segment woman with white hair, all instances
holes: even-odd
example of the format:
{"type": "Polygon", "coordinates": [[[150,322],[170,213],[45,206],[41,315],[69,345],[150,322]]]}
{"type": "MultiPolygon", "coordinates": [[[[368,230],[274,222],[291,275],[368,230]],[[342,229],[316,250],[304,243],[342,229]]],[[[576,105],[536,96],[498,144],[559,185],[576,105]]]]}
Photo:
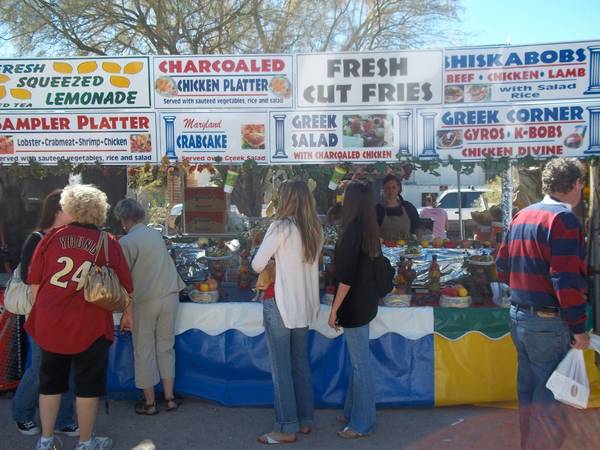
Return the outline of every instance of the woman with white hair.
{"type": "Polygon", "coordinates": [[[114,215],[121,223],[127,234],[119,240],[131,271],[134,285],[133,306],[133,319],[136,325],[132,332],[134,353],[135,386],[143,390],[145,399],[135,405],[135,412],[144,415],[154,415],[158,413],[155,397],[154,386],[162,380],[165,402],[165,408],[167,412],[176,410],[182,401],[174,396],[175,365],[174,334],[175,323],[179,301],[179,292],[186,286],[178,274],[160,233],[144,224],[145,211],[141,204],[133,199],[122,199],[115,206],[114,215]]]}
{"type": "MultiPolygon", "coordinates": [[[[114,329],[112,313],[84,300],[83,287],[87,274],[96,256],[96,250],[100,235],[100,228],[105,222],[109,205],[105,193],[90,185],[75,185],[64,188],[60,200],[61,209],[74,220],[70,224],[50,231],[36,248],[30,266],[28,279],[35,303],[24,327],[42,350],[39,390],[39,405],[42,428],[42,435],[36,446],[36,450],[53,450],[61,447],[60,441],[52,435],[62,394],[68,391],[71,366],[74,370],[77,417],[80,429],[80,438],[75,450],[107,450],[113,447],[113,440],[109,437],[92,436],[97,413],[98,397],[106,395],[106,381],[109,348],[113,339],[114,329]]],[[[132,293],[132,282],[127,262],[117,241],[110,235],[108,239],[109,266],[114,269],[122,285],[128,293],[132,293]]],[[[129,309],[124,312],[121,326],[125,329],[132,328],[131,313],[129,309]]],[[[97,265],[107,265],[106,256],[102,250],[97,258],[97,265]]]]}

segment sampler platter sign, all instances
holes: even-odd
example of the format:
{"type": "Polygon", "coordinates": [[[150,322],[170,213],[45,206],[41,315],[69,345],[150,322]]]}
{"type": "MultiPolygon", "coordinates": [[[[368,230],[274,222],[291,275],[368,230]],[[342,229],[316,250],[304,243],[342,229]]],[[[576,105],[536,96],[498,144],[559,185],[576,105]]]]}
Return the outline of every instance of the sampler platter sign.
{"type": "Polygon", "coordinates": [[[293,57],[289,55],[249,55],[237,56],[220,55],[216,56],[158,56],[153,58],[154,76],[154,104],[157,109],[188,109],[192,108],[211,109],[228,109],[237,108],[268,109],[289,108],[293,106],[293,57]]]}
{"type": "Polygon", "coordinates": [[[267,128],[268,114],[259,112],[243,113],[195,112],[164,112],[159,114],[161,127],[161,143],[163,151],[163,156],[167,156],[170,160],[188,160],[193,163],[201,163],[214,162],[218,156],[225,163],[240,164],[247,160],[253,160],[260,164],[267,164],[266,144],[268,140],[267,128]]]}
{"type": "Polygon", "coordinates": [[[366,107],[417,104],[421,105],[440,104],[442,100],[442,80],[443,58],[441,49],[430,51],[404,51],[388,52],[301,54],[297,55],[297,108],[312,108],[358,106],[366,107]]]}
{"type": "Polygon", "coordinates": [[[392,161],[397,160],[398,155],[409,156],[412,150],[413,111],[409,109],[395,110],[341,110],[313,111],[300,110],[271,113],[270,126],[271,143],[270,148],[270,164],[334,163],[343,161],[362,162],[392,161]]]}
{"type": "Polygon", "coordinates": [[[600,41],[532,45],[528,46],[503,46],[451,49],[445,49],[444,82],[444,104],[512,102],[569,99],[587,99],[592,100],[600,98],[600,41]]]}
{"type": "Polygon", "coordinates": [[[15,162],[26,164],[31,160],[44,164],[55,164],[60,160],[68,160],[73,163],[132,164],[159,163],[156,133],[155,112],[136,113],[120,112],[118,113],[78,113],[66,114],[56,113],[0,114],[0,163],[7,164],[15,162]]]}
{"type": "Polygon", "coordinates": [[[514,159],[529,156],[538,158],[565,157],[581,157],[600,153],[600,104],[545,103],[502,106],[488,106],[435,109],[418,109],[416,113],[417,123],[417,157],[422,159],[433,158],[447,159],[449,157],[465,160],[480,160],[487,157],[496,158],[507,157],[514,159]]]}
{"type": "Polygon", "coordinates": [[[0,110],[81,110],[150,108],[149,80],[149,57],[72,58],[32,59],[0,59],[0,110]]]}

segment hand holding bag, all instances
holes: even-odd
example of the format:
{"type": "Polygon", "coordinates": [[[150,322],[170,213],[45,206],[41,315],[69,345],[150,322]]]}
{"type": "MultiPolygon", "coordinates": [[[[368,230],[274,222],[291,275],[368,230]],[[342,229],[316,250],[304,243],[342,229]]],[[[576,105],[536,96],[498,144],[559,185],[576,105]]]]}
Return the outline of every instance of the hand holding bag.
{"type": "Polygon", "coordinates": [[[108,237],[106,232],[102,231],[96,248],[96,255],[94,261],[89,270],[84,285],[84,297],[86,301],[108,311],[122,311],[127,308],[129,301],[129,295],[121,285],[118,277],[116,273],[109,265],[108,237]],[[97,266],[98,254],[104,249],[106,264],[103,266],[97,266]]]}
{"type": "Polygon", "coordinates": [[[587,408],[590,391],[588,378],[582,350],[575,349],[571,349],[559,364],[546,383],[546,387],[553,392],[555,399],[561,402],[579,409],[583,409],[587,408]]]}
{"type": "Polygon", "coordinates": [[[30,286],[21,280],[20,272],[21,268],[19,264],[13,272],[5,291],[4,296],[4,306],[10,313],[21,315],[26,315],[30,313],[33,303],[32,294],[30,286]]]}

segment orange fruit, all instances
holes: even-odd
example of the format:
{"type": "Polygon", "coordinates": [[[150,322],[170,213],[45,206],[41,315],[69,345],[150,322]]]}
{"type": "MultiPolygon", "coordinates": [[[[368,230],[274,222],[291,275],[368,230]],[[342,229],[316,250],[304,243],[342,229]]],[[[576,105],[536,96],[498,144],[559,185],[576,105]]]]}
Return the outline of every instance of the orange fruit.
{"type": "Polygon", "coordinates": [[[209,285],[206,283],[202,283],[200,286],[200,290],[203,292],[205,292],[209,291],[209,285]]]}

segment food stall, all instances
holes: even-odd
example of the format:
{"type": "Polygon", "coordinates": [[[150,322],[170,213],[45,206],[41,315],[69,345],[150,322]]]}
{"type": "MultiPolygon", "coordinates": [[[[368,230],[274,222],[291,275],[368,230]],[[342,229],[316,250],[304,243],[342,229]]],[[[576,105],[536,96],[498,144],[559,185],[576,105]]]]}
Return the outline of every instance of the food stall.
{"type": "MultiPolygon", "coordinates": [[[[324,190],[339,167],[372,167],[371,176],[397,170],[401,164],[432,171],[442,163],[461,171],[478,163],[484,167],[558,155],[591,158],[600,153],[600,117],[597,42],[528,46],[334,54],[161,56],[121,58],[83,58],[34,60],[26,92],[16,91],[16,76],[3,81],[10,95],[20,95],[28,106],[12,100],[0,107],[1,163],[52,164],[61,159],[131,165],[146,164],[150,175],[160,166],[169,174],[212,170],[215,179],[207,186],[181,185],[183,235],[169,243],[175,262],[188,285],[176,322],[177,391],[231,405],[269,405],[272,401],[272,387],[260,303],[254,301],[249,262],[253,230],[264,230],[267,221],[233,217],[232,204],[241,212],[244,195],[258,192],[250,215],[262,216],[264,187],[256,190],[256,183],[276,187],[279,176],[306,166],[322,166],[329,174],[316,182],[315,192],[324,190]],[[565,88],[539,90],[527,77],[516,90],[510,77],[525,70],[565,88]],[[75,73],[89,83],[83,88],[44,87],[49,78],[71,79],[75,73]],[[568,64],[585,71],[572,82],[566,71],[568,64]],[[553,57],[565,72],[544,69],[553,57]],[[520,96],[535,87],[537,96],[520,96]]],[[[516,400],[516,355],[508,332],[507,290],[494,279],[493,243],[480,240],[383,243],[383,251],[397,269],[396,290],[384,298],[371,328],[378,404],[392,406],[508,402],[516,400]]],[[[331,248],[336,234],[329,230],[322,267],[323,306],[308,340],[316,403],[325,406],[340,406],[350,372],[343,339],[326,325],[331,248]]],[[[113,394],[134,391],[131,336],[117,333],[110,359],[109,387],[113,394]]],[[[591,352],[587,354],[593,405],[597,405],[600,383],[591,352]]],[[[503,203],[504,221],[510,216],[511,206],[503,203]]],[[[23,61],[3,61],[16,66],[23,61]]]]}

